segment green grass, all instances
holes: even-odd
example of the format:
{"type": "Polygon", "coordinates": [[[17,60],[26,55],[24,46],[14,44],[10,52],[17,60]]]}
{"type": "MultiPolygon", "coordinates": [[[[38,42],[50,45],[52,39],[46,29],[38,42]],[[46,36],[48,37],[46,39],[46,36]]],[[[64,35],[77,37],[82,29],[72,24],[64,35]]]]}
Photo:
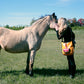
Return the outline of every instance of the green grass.
{"type": "Polygon", "coordinates": [[[74,30],[82,30],[80,29],[84,30],[84,26],[75,26],[71,28],[74,30]]]}
{"type": "Polygon", "coordinates": [[[74,79],[70,79],[68,72],[68,65],[66,56],[63,56],[61,52],[61,41],[57,40],[56,33],[53,31],[48,31],[48,32],[43,40],[41,48],[37,53],[35,58],[34,67],[34,76],[32,77],[29,76],[24,73],[26,66],[27,53],[18,54],[14,54],[8,53],[3,50],[1,51],[0,60],[0,84],[84,84],[84,49],[83,51],[84,47],[84,31],[82,30],[74,30],[74,31],[76,35],[76,43],[77,41],[75,52],[75,59],[77,68],[76,75],[74,79]]]}

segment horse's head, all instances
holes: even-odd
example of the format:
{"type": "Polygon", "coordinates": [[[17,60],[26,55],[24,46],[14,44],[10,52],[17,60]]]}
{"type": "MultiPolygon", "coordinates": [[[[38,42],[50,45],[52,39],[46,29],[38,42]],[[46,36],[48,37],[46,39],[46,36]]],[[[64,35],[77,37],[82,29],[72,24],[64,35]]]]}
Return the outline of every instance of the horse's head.
{"type": "Polygon", "coordinates": [[[49,16],[49,25],[50,29],[54,29],[57,21],[57,17],[54,12],[53,14],[49,16]]]}

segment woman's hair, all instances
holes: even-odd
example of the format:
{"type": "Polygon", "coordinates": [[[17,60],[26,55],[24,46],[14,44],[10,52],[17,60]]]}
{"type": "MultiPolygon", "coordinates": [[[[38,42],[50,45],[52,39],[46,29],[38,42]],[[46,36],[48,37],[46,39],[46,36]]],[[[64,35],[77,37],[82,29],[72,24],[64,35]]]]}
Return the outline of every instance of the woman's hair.
{"type": "Polygon", "coordinates": [[[58,20],[59,31],[59,35],[63,33],[64,33],[68,26],[68,22],[67,22],[66,18],[63,18],[63,17],[58,20]]]}

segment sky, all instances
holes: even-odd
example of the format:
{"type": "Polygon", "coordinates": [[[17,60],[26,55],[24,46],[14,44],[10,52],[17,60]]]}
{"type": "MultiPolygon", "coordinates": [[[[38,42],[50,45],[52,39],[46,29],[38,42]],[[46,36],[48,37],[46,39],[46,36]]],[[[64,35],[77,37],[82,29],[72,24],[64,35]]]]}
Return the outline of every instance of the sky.
{"type": "Polygon", "coordinates": [[[45,15],[49,14],[49,15],[53,13],[54,11],[55,13],[56,14],[58,18],[63,17],[68,18],[66,19],[74,18],[78,18],[76,19],[83,18],[84,18],[84,0],[0,0],[0,25],[7,25],[7,24],[11,26],[22,25],[29,25],[32,19],[37,19],[42,16],[45,15]]]}

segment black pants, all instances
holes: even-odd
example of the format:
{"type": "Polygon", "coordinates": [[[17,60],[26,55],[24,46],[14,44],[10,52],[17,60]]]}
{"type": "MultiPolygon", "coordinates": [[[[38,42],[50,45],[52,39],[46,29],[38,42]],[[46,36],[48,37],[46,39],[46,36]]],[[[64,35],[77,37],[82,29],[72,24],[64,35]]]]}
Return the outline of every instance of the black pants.
{"type": "Polygon", "coordinates": [[[67,56],[68,64],[69,68],[69,72],[71,76],[72,74],[74,76],[76,71],[76,67],[74,57],[74,55],[70,55],[72,56],[67,56]]]}

